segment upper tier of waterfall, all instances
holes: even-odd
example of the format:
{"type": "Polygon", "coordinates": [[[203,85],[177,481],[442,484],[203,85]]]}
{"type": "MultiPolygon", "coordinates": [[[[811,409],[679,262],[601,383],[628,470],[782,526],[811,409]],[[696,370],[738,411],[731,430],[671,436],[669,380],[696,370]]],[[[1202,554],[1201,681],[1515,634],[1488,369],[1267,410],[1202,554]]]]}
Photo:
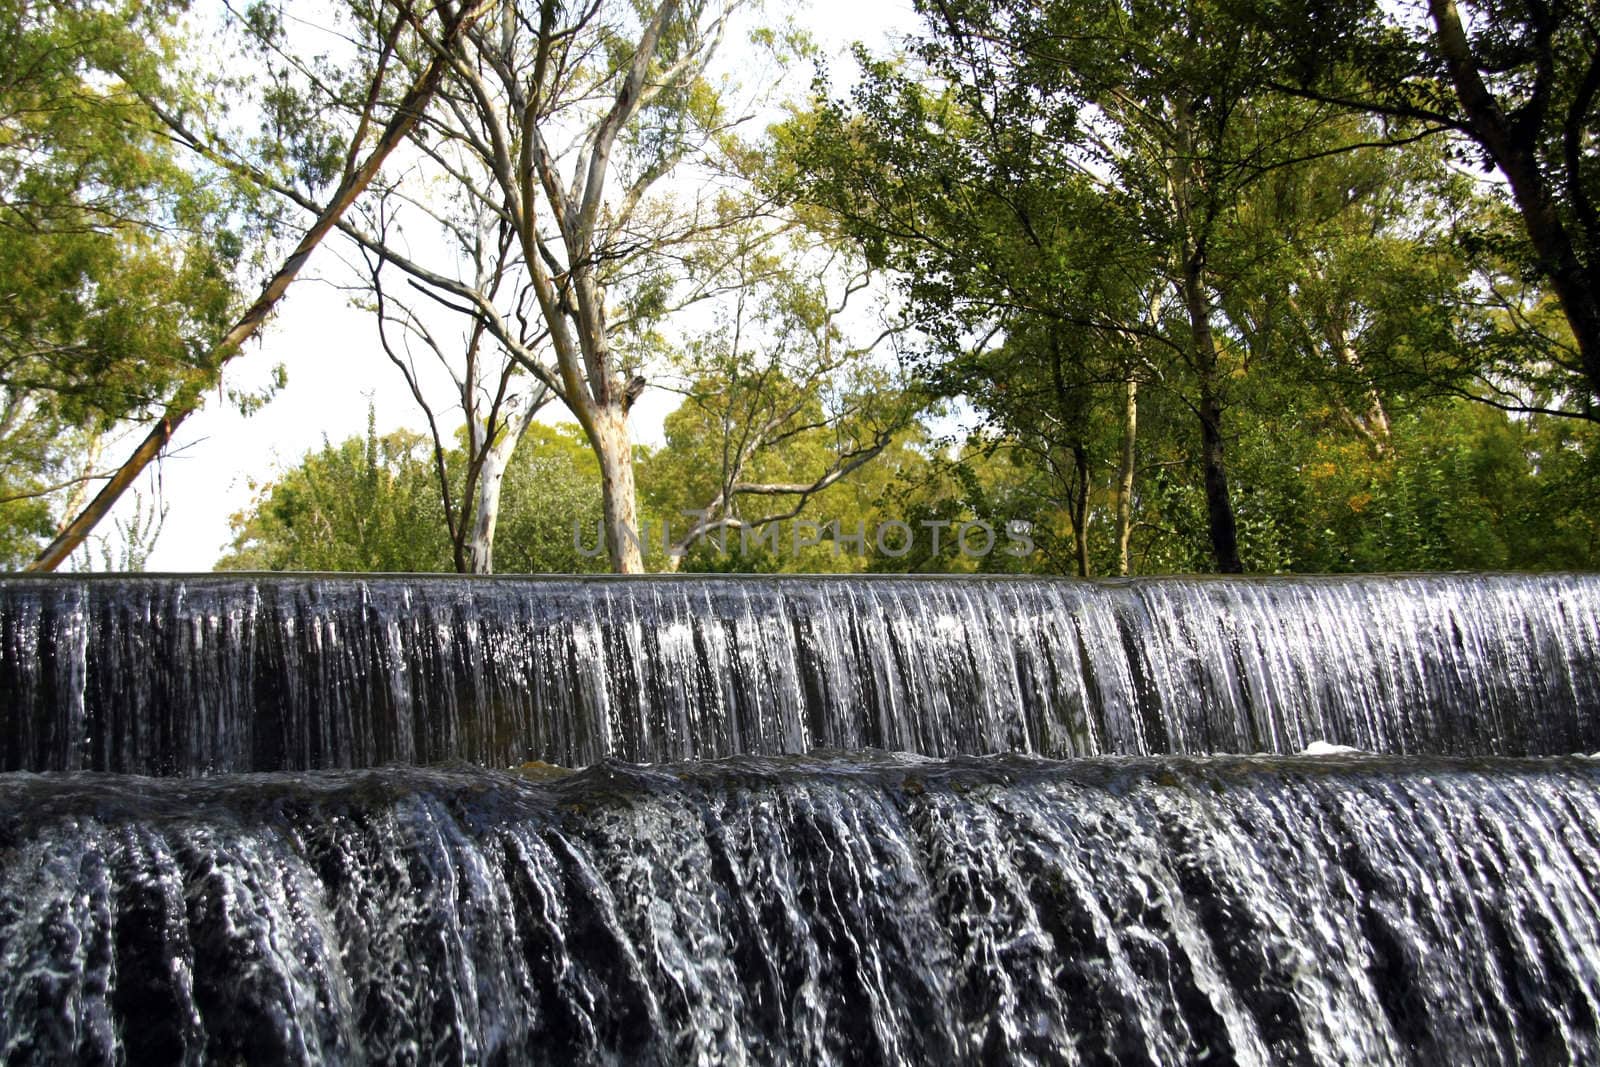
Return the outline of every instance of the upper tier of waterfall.
{"type": "Polygon", "coordinates": [[[1296,752],[1317,741],[1388,753],[1538,755],[1600,750],[1600,576],[1424,576],[1100,581],[936,578],[480,579],[292,576],[4,579],[0,595],[0,770],[92,769],[157,775],[463,761],[502,767],[536,759],[575,767],[606,758],[652,761],[868,747],[932,755],[1020,752],[1059,757],[1108,754],[1296,752]]]}

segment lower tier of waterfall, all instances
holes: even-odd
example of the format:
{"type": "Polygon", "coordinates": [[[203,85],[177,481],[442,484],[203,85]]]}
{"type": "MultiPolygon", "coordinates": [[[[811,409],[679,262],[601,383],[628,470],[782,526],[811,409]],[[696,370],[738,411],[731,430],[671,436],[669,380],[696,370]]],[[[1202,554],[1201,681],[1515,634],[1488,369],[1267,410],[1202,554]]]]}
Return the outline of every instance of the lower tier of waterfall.
{"type": "Polygon", "coordinates": [[[1296,753],[1316,740],[1386,753],[1531,756],[1600,751],[1600,575],[1459,575],[1089,581],[1022,578],[710,577],[572,580],[300,576],[4,578],[0,595],[0,770],[92,770],[159,775],[362,767],[460,760],[493,767],[538,759],[575,767],[610,758],[644,762],[871,747],[935,756],[1020,752],[1058,758],[1112,754],[1296,753]]]}
{"type": "Polygon", "coordinates": [[[9,1063],[385,1062],[434,1063],[1351,1063],[1595,1062],[1600,1047],[1600,761],[1364,757],[1050,760],[1017,756],[934,760],[876,754],[820,754],[645,767],[606,762],[580,772],[413,768],[157,780],[90,773],[0,776],[0,1058],[9,1063]]]}

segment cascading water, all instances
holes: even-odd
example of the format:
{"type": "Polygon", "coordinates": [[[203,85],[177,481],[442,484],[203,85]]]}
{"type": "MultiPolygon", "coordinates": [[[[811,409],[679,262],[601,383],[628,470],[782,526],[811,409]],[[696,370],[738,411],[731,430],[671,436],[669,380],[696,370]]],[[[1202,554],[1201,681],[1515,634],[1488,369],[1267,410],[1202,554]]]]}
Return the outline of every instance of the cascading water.
{"type": "Polygon", "coordinates": [[[45,579],[0,585],[0,1058],[9,1063],[425,1062],[430,1063],[1585,1063],[1600,1059],[1600,761],[1566,754],[1600,750],[1600,576],[1084,581],[969,579],[515,580],[271,578],[45,579]],[[1294,756],[1314,740],[1356,746],[1375,755],[1294,756]]]}
{"type": "Polygon", "coordinates": [[[10,580],[0,587],[0,770],[95,770],[155,774],[350,767],[457,760],[502,767],[532,759],[579,767],[608,757],[646,762],[868,747],[936,756],[1020,751],[1049,756],[1296,752],[1315,740],[1392,753],[1540,755],[1600,750],[1600,577],[1418,576],[1258,580],[1168,579],[1105,583],[1018,579],[488,579],[195,578],[10,580]]]}

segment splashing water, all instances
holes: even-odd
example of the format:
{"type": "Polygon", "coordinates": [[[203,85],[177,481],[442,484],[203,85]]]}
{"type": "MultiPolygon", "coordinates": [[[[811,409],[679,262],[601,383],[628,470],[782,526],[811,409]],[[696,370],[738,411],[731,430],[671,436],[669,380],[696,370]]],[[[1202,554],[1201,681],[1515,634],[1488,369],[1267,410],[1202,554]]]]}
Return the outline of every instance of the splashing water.
{"type": "Polygon", "coordinates": [[[94,777],[11,776],[0,787],[7,863],[0,877],[0,1046],[11,1060],[390,1062],[1184,1063],[1589,1061],[1600,1054],[1600,942],[1594,893],[1600,882],[1600,767],[1584,761],[1189,760],[1057,763],[1005,756],[942,762],[838,755],[660,769],[607,765],[545,784],[487,772],[404,770],[218,778],[202,785],[94,777]]]}

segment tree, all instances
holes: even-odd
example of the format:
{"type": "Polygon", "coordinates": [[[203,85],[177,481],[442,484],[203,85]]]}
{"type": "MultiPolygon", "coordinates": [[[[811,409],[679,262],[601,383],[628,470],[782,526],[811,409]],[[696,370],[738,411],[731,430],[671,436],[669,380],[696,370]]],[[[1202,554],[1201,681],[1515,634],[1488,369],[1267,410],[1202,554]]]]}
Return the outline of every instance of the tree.
{"type": "Polygon", "coordinates": [[[1029,448],[1050,471],[1055,488],[1043,498],[1070,517],[1079,572],[1088,571],[1089,485],[1107,454],[1116,451],[1121,497],[1131,501],[1132,433],[1136,425],[1141,336],[1151,335],[1147,306],[1156,298],[1155,263],[1127,201],[1091,171],[1074,138],[1072,118],[1051,111],[995,48],[976,66],[931,23],[930,36],[914,46],[921,68],[914,73],[861,56],[865,75],[847,103],[824,101],[783,130],[792,194],[833,211],[874,262],[900,277],[910,316],[930,341],[917,368],[936,394],[968,398],[991,428],[985,448],[1029,448]],[[1129,433],[1107,450],[1088,428],[1108,405],[1115,405],[1129,433]]]}
{"type": "MultiPolygon", "coordinates": [[[[471,316],[459,343],[444,335],[410,303],[391,294],[386,278],[384,253],[363,246],[370,298],[361,302],[374,316],[382,349],[404,377],[414,399],[426,419],[432,443],[435,476],[451,547],[453,568],[459,573],[492,573],[505,471],[536,414],[551,398],[548,386],[534,380],[530,388],[519,363],[492,338],[481,317],[471,316]],[[449,446],[417,360],[418,348],[451,379],[455,403],[464,420],[464,477],[452,479],[446,455],[449,446]]],[[[506,223],[492,224],[480,205],[466,220],[449,227],[452,237],[473,266],[473,289],[491,304],[514,271],[512,234],[506,223]]],[[[377,221],[371,231],[380,235],[379,249],[390,246],[385,208],[392,193],[387,192],[367,216],[377,221]]]]}
{"type": "Polygon", "coordinates": [[[173,391],[208,370],[206,356],[239,304],[233,276],[245,246],[231,225],[229,192],[189,169],[167,141],[140,121],[140,103],[126,85],[101,76],[107,69],[160,62],[163,51],[175,47],[174,10],[165,5],[42,5],[0,4],[0,44],[8,58],[0,74],[0,453],[6,559],[20,565],[38,549],[32,538],[54,534],[53,499],[96,476],[96,441],[121,420],[149,418],[173,391]]]}
{"type": "Polygon", "coordinates": [[[1600,392],[1600,163],[1595,137],[1600,120],[1600,42],[1594,5],[1586,0],[1498,0],[1462,6],[1451,0],[1428,0],[1426,21],[1410,20],[1400,8],[1364,0],[1269,1],[1245,7],[1263,29],[1251,58],[1286,92],[1384,117],[1466,141],[1486,168],[1497,168],[1505,180],[1525,238],[1525,267],[1555,293],[1577,350],[1556,357],[1574,380],[1576,414],[1591,418],[1600,392]]]}
{"type": "Polygon", "coordinates": [[[606,508],[606,543],[613,568],[624,573],[642,569],[628,413],[647,380],[642,373],[654,349],[652,326],[668,311],[705,294],[717,267],[691,273],[678,269],[723,254],[705,241],[761,207],[728,194],[717,176],[727,157],[740,154],[728,133],[740,119],[728,113],[707,76],[708,65],[728,25],[734,5],[666,0],[645,7],[597,0],[567,9],[549,0],[533,9],[504,4],[483,26],[465,34],[465,50],[450,72],[440,105],[426,115],[413,140],[423,171],[452,186],[459,202],[480,206],[513,237],[515,274],[498,293],[487,293],[448,262],[431,262],[347,221],[344,231],[436,296],[482,324],[488,335],[573,414],[596,454],[606,508]],[[686,204],[656,186],[692,163],[703,164],[711,182],[686,204]]]}
{"type": "Polygon", "coordinates": [[[603,505],[596,459],[581,429],[570,423],[554,425],[536,422],[528,428],[523,447],[515,453],[505,472],[504,504],[500,518],[501,536],[496,558],[500,571],[515,573],[582,573],[608,570],[608,558],[591,535],[602,523],[603,505]]]}
{"type": "Polygon", "coordinates": [[[1151,340],[1165,349],[1173,372],[1157,376],[1168,388],[1179,387],[1198,424],[1202,480],[1214,567],[1225,573],[1243,571],[1235,506],[1226,457],[1229,413],[1244,378],[1259,363],[1260,349],[1252,356],[1240,322],[1225,315],[1236,289],[1283,235],[1269,236],[1247,225],[1250,205],[1274,175],[1319,155],[1350,150],[1362,139],[1341,137],[1325,109],[1284,105],[1263,92],[1237,30],[1221,6],[1194,0],[1174,10],[1134,3],[1090,10],[1072,3],[986,12],[977,8],[949,18],[953,39],[940,50],[960,49],[975,38],[1010,41],[1020,81],[1042,95],[1047,107],[1076,114],[1076,139],[1099,165],[1111,168],[1118,192],[1130,199],[1160,276],[1169,288],[1174,316],[1153,315],[1151,340]]]}
{"type": "Polygon", "coordinates": [[[652,474],[673,500],[666,513],[685,517],[667,551],[670,567],[702,539],[715,538],[721,546],[735,533],[741,544],[773,535],[768,529],[795,519],[823,492],[856,474],[880,456],[911,423],[925,399],[902,382],[876,351],[900,331],[876,322],[851,304],[871,287],[870,273],[853,267],[842,248],[823,255],[817,232],[801,228],[768,248],[746,248],[732,269],[730,307],[711,331],[689,340],[677,358],[684,404],[666,420],[668,450],[652,463],[652,474]],[[848,335],[861,329],[864,319],[872,339],[852,345],[848,335]],[[678,465],[677,477],[661,478],[666,463],[678,465]]]}
{"type": "Polygon", "coordinates": [[[1114,462],[1115,568],[1129,568],[1143,413],[1155,390],[1175,401],[1156,410],[1187,412],[1199,440],[1185,452],[1198,469],[1213,567],[1242,570],[1238,507],[1226,451],[1239,432],[1232,413],[1295,376],[1340,392],[1349,430],[1380,444],[1385,419],[1377,375],[1411,390],[1459,390],[1493,372],[1484,328],[1455,226],[1471,199],[1424,146],[1389,158],[1382,154],[1419,136],[1326,104],[1277,94],[1262,76],[1260,27],[1234,20],[1231,8],[1197,0],[1174,9],[1134,3],[1094,7],[1061,0],[1047,5],[928,3],[926,32],[910,46],[914,66],[868,61],[849,102],[826,102],[793,126],[791,155],[817,166],[796,168],[798,194],[839,212],[876,260],[899,272],[919,323],[938,340],[941,364],[929,368],[994,420],[988,447],[1032,447],[1062,487],[1056,494],[1075,515],[1078,569],[1087,570],[1094,481],[1114,462]],[[1381,248],[1389,273],[1356,287],[1366,257],[1381,248]],[[1107,410],[1119,411],[1120,441],[1105,432],[1107,410]],[[1424,219],[1418,201],[1445,218],[1424,219]]]}
{"type": "MultiPolygon", "coordinates": [[[[252,505],[233,517],[234,543],[216,566],[225,570],[307,570],[373,572],[436,572],[453,570],[455,548],[435,480],[433,443],[427,436],[403,430],[379,436],[370,411],[368,434],[313,451],[271,483],[259,487],[252,505]]],[[[532,447],[518,451],[504,474],[503,506],[498,519],[506,535],[498,557],[504,571],[577,573],[596,569],[606,561],[587,554],[578,533],[595,527],[601,508],[592,452],[570,428],[534,423],[526,431],[532,447]]],[[[446,452],[447,475],[458,494],[469,465],[465,448],[446,452]]]]}
{"type": "Polygon", "coordinates": [[[392,572],[434,571],[448,568],[449,550],[436,494],[432,491],[426,441],[418,435],[404,431],[382,436],[376,433],[374,416],[369,408],[368,434],[310,453],[273,483],[258,487],[254,505],[231,519],[235,535],[231,550],[217,564],[218,570],[285,570],[392,572]]]}
{"type": "MultiPolygon", "coordinates": [[[[1083,366],[1069,378],[1083,386],[1123,383],[1127,426],[1136,424],[1137,364],[1148,381],[1187,392],[1197,422],[1214,560],[1219,571],[1241,570],[1225,457],[1227,396],[1240,361],[1216,325],[1227,281],[1254,252],[1233,240],[1232,226],[1240,199],[1261,176],[1289,163],[1320,117],[1256,98],[1253,72],[1242,66],[1234,43],[1210,23],[1211,6],[1197,0],[1176,12],[1134,4],[1090,9],[1071,2],[1037,5],[930,4],[927,31],[914,48],[924,72],[942,87],[937,93],[886,63],[870,64],[849,108],[824,104],[805,143],[806,153],[826,160],[825,174],[799,181],[804,194],[851,218],[871,250],[909,276],[908,293],[932,317],[949,319],[947,308],[965,312],[941,328],[947,350],[959,350],[971,337],[1025,329],[1043,341],[1037,375],[1059,387],[1058,414],[1071,398],[1068,377],[1053,370],[1061,343],[1046,327],[1023,327],[1026,317],[1104,331],[1120,343],[1098,346],[1123,366],[1083,366]]],[[[1073,456],[1080,522],[1085,521],[1087,451],[1080,433],[1060,443],[1073,456]]]]}
{"type": "MultiPolygon", "coordinates": [[[[302,98],[277,86],[263,101],[271,121],[253,144],[262,152],[259,161],[248,160],[242,144],[226,144],[217,125],[197,126],[189,109],[217,110],[217,99],[203,100],[181,84],[169,84],[167,69],[144,54],[115,55],[94,73],[125,85],[129,102],[138,104],[129,120],[159,131],[204,160],[262,190],[287,192],[314,217],[254,300],[221,335],[202,345],[197,361],[203,372],[188,376],[169,398],[159,419],[91,501],[58,534],[28,568],[52,570],[83,541],[148,464],[161,454],[178,426],[200,406],[205,391],[216,384],[221,369],[259,329],[321,241],[347,211],[416,122],[454,58],[460,39],[484,13],[487,5],[477,0],[458,8],[446,1],[433,11],[441,25],[435,32],[407,0],[371,9],[374,24],[383,28],[378,44],[356,71],[364,83],[357,118],[342,139],[297,104],[302,98]],[[393,58],[403,53],[411,34],[426,41],[427,60],[396,96],[390,75],[393,58]],[[277,171],[288,165],[311,191],[298,190],[277,171]],[[325,202],[317,202],[315,192],[332,189],[325,202]]],[[[279,35],[264,8],[254,8],[248,21],[264,47],[274,49],[279,35]]]]}

